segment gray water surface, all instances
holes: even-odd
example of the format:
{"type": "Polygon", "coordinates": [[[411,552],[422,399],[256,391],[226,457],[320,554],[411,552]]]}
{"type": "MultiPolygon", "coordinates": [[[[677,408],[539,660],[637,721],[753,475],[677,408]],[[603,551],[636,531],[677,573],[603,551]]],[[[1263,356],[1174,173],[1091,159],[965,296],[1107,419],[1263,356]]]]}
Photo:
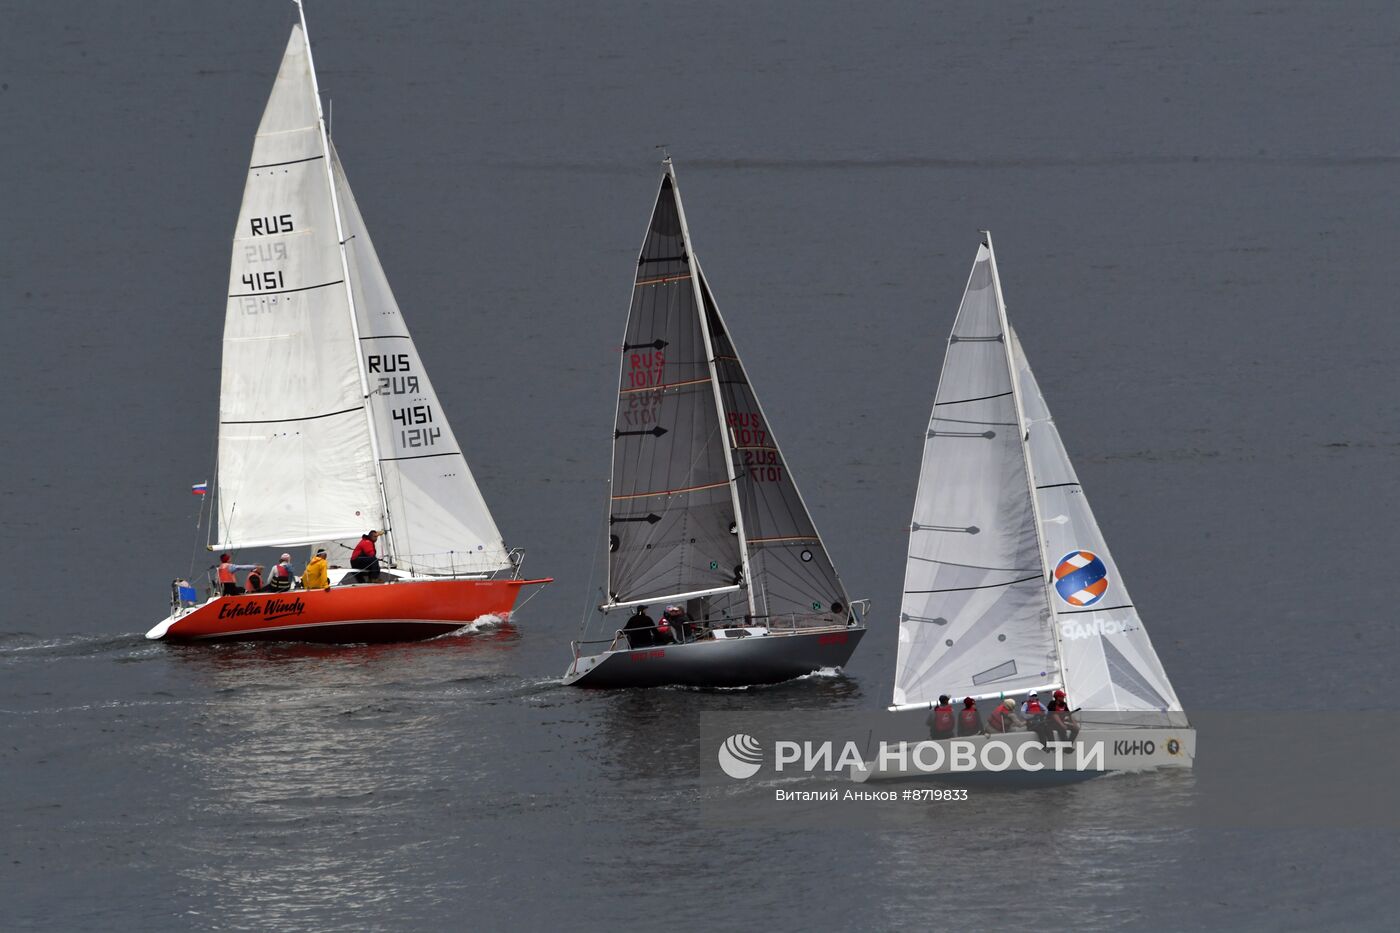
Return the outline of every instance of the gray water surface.
{"type": "Polygon", "coordinates": [[[405,316],[507,542],[528,549],[527,569],[558,578],[510,624],[412,646],[175,648],[139,637],[164,614],[168,580],[205,564],[189,484],[212,478],[224,285],[247,155],[295,10],[284,2],[253,0],[235,5],[0,3],[0,296],[6,316],[0,508],[10,556],[0,633],[0,927],[56,930],[609,927],[1335,929],[1388,929],[1400,904],[1392,879],[1400,841],[1391,829],[1201,826],[1176,819],[1205,785],[1190,774],[1104,779],[1047,794],[980,793],[955,820],[926,807],[901,827],[717,830],[699,815],[714,787],[697,773],[695,716],[707,711],[878,708],[889,700],[903,559],[923,428],[979,228],[994,231],[1009,310],[1139,609],[1187,710],[1356,709],[1389,705],[1400,642],[1394,629],[1397,432],[1400,14],[1391,3],[869,4],[690,3],[312,4],[309,25],[337,143],[405,316]],[[588,693],[556,687],[584,609],[596,596],[618,344],[663,142],[674,156],[697,249],[776,433],[852,596],[875,600],[870,632],[845,673],[755,691],[588,693]]]}

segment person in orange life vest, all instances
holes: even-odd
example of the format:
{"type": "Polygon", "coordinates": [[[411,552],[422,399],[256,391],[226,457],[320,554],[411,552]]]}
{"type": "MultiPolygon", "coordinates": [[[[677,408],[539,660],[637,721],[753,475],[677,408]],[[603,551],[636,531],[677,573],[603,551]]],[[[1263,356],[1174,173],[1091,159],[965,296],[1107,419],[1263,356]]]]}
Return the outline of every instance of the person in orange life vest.
{"type": "Polygon", "coordinates": [[[1047,721],[1046,712],[1039,699],[1037,691],[1031,691],[1022,705],[1021,713],[1026,722],[1027,728],[1036,733],[1044,748],[1048,749],[1048,743],[1050,739],[1050,728],[1047,721]]]}
{"type": "Polygon", "coordinates": [[[352,552],[350,563],[351,568],[362,571],[356,575],[356,581],[361,583],[378,581],[380,574],[380,566],[376,549],[376,543],[381,533],[375,529],[363,535],[352,552]]]}
{"type": "Polygon", "coordinates": [[[940,695],[938,704],[933,707],[926,721],[931,739],[936,740],[952,738],[955,734],[955,724],[954,715],[948,695],[940,695]]]}
{"type": "Polygon", "coordinates": [[[1013,698],[1006,697],[987,719],[987,728],[994,733],[1007,733],[1019,728],[1025,724],[1016,713],[1016,704],[1013,698]]]}
{"type": "Polygon", "coordinates": [[[291,590],[295,577],[290,567],[290,553],[283,553],[279,561],[272,569],[267,582],[266,589],[273,592],[285,592],[291,590]]]}
{"type": "Polygon", "coordinates": [[[964,708],[958,713],[957,728],[957,736],[962,737],[972,736],[984,733],[981,717],[976,705],[975,698],[967,697],[963,700],[964,708]]]}
{"type": "Polygon", "coordinates": [[[264,569],[263,565],[256,565],[248,574],[245,580],[245,592],[250,593],[256,593],[262,591],[263,587],[263,575],[264,569]]]}
{"type": "Polygon", "coordinates": [[[1073,742],[1080,730],[1067,701],[1065,691],[1057,688],[1049,705],[1047,719],[1051,730],[1059,741],[1066,742],[1073,742]]]}
{"type": "Polygon", "coordinates": [[[238,595],[244,592],[243,588],[238,585],[235,574],[240,571],[251,571],[255,569],[255,565],[244,565],[232,563],[231,554],[223,553],[220,557],[220,561],[217,571],[217,578],[224,596],[238,595]]]}

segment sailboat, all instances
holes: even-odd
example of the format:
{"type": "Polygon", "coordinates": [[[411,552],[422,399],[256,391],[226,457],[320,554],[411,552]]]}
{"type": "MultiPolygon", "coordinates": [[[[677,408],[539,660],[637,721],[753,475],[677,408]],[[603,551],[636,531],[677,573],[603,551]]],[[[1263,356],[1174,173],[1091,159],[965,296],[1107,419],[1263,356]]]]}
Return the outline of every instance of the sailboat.
{"type": "Polygon", "coordinates": [[[734,687],[778,682],[846,664],[864,633],[864,601],[849,601],[756,396],[692,246],[672,161],[668,158],[638,261],[621,355],[608,518],[607,592],[600,606],[604,637],[574,642],[564,683],[587,687],[640,687],[670,685],[734,687]],[[630,610],[633,616],[624,627],[616,619],[630,610]]]}
{"type": "Polygon", "coordinates": [[[276,639],[360,642],[427,638],[457,629],[484,616],[508,617],[523,586],[550,581],[521,579],[519,552],[507,550],[438,400],[382,269],[336,150],[328,138],[302,9],[291,34],[255,139],[233,244],[224,330],[217,461],[217,540],[209,551],[327,545],[332,565],[349,554],[339,542],[379,529],[385,565],[379,583],[359,582],[343,568],[331,571],[331,588],[224,596],[215,588],[203,602],[188,581],[175,581],[170,615],[146,634],[151,640],[276,639]]]}
{"type": "MultiPolygon", "coordinates": [[[[1160,767],[1192,767],[1196,738],[1110,553],[1016,333],[1009,324],[990,234],[984,234],[951,334],[927,432],[909,540],[891,710],[930,709],[940,695],[996,702],[1063,689],[1081,727],[1077,742],[1104,741],[1103,770],[1142,770],[1160,767]]],[[[907,776],[903,768],[876,768],[857,778],[907,776]]],[[[1041,744],[1031,732],[997,736],[1004,742],[1041,744]]]]}

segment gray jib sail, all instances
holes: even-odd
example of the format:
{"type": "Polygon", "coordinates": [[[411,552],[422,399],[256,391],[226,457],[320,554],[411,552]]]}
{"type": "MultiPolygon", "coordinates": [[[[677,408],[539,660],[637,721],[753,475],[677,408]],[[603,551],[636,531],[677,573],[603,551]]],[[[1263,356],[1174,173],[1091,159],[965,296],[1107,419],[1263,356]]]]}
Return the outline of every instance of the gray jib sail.
{"type": "Polygon", "coordinates": [[[1059,673],[1031,495],[991,250],[980,247],[949,341],[926,439],[909,543],[893,698],[896,705],[927,703],[940,694],[986,696],[1058,683],[1059,673]]]}
{"type": "Polygon", "coordinates": [[[710,331],[724,412],[726,437],[734,458],[736,482],[744,524],[756,613],[773,626],[845,624],[849,610],[849,601],[751,385],[702,271],[700,285],[710,331]]]}
{"type": "Polygon", "coordinates": [[[732,589],[740,580],[742,562],[724,443],[695,295],[690,248],[685,241],[674,184],[668,172],[662,183],[638,262],[634,290],[621,355],[619,395],[615,425],[609,525],[609,594],[613,603],[664,600],[684,594],[732,589]]]}

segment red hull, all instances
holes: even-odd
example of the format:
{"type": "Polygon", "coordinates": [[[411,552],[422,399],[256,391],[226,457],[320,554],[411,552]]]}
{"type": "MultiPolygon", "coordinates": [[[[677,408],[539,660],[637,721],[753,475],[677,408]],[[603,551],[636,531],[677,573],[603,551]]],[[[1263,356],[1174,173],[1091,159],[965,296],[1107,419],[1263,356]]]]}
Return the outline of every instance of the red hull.
{"type": "Polygon", "coordinates": [[[325,590],[295,590],[285,593],[262,593],[218,598],[178,619],[164,633],[165,640],[190,641],[229,640],[275,640],[353,643],[420,640],[448,633],[489,614],[507,619],[523,586],[547,582],[543,580],[433,580],[335,587],[325,590]]]}

